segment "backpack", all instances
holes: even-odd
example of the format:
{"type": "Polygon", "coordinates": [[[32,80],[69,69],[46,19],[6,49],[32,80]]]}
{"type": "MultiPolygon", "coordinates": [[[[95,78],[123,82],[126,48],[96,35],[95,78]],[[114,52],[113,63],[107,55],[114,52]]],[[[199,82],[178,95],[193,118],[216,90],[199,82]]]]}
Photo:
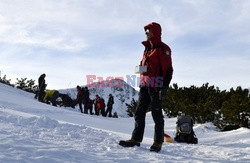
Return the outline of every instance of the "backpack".
{"type": "Polygon", "coordinates": [[[190,134],[193,129],[193,121],[191,117],[187,115],[183,115],[179,117],[178,116],[177,123],[177,132],[186,134],[190,134]]]}
{"type": "Polygon", "coordinates": [[[198,140],[193,130],[193,121],[191,117],[187,115],[183,115],[177,118],[176,134],[175,141],[179,142],[183,142],[197,144],[198,142],[198,140]]]}

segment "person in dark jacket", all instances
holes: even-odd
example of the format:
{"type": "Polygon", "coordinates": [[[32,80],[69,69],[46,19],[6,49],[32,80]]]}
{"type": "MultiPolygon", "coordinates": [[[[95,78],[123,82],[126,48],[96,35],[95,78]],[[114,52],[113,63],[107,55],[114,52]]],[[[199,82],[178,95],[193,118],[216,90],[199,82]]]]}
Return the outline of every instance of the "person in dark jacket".
{"type": "Polygon", "coordinates": [[[93,115],[93,104],[94,100],[91,100],[89,97],[87,104],[87,110],[89,110],[90,114],[93,115]]]}
{"type": "Polygon", "coordinates": [[[38,101],[41,101],[42,103],[43,99],[43,95],[45,94],[45,90],[47,85],[46,86],[45,80],[46,74],[42,74],[38,79],[38,91],[35,96],[36,99],[38,96],[38,101]]]}
{"type": "Polygon", "coordinates": [[[74,107],[74,102],[70,96],[66,94],[61,94],[60,92],[59,97],[60,97],[62,101],[61,100],[60,106],[69,107],[75,108],[74,107]]]}
{"type": "Polygon", "coordinates": [[[76,87],[77,91],[77,97],[75,101],[77,102],[75,103],[80,105],[79,106],[81,113],[83,113],[82,105],[84,97],[84,91],[79,85],[76,87]]]}
{"type": "Polygon", "coordinates": [[[162,111],[162,101],[166,96],[166,92],[169,86],[169,84],[172,78],[173,69],[172,67],[171,50],[168,45],[167,45],[161,41],[161,27],[159,23],[152,22],[144,27],[145,32],[147,40],[141,43],[145,46],[145,49],[141,63],[140,78],[140,89],[138,105],[136,109],[135,116],[135,126],[132,135],[131,139],[126,141],[122,140],[119,143],[120,146],[127,147],[140,146],[140,142],[142,142],[144,133],[145,125],[145,120],[146,112],[151,105],[151,112],[155,123],[154,140],[154,144],[150,147],[150,151],[160,152],[164,138],[164,121],[162,111]]]}
{"type": "Polygon", "coordinates": [[[83,99],[84,107],[84,113],[87,114],[88,114],[88,108],[89,96],[89,92],[88,87],[85,87],[84,90],[84,95],[83,99]]]}
{"type": "Polygon", "coordinates": [[[113,98],[112,94],[109,94],[108,102],[107,105],[107,109],[105,113],[105,115],[106,117],[108,113],[109,114],[108,117],[112,117],[112,111],[114,102],[114,98],[113,98]]]}

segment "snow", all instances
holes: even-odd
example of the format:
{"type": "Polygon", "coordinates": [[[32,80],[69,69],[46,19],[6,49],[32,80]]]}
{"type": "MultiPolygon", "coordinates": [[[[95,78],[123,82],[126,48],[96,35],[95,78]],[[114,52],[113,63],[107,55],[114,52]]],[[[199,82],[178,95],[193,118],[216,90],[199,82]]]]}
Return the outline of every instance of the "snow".
{"type": "MultiPolygon", "coordinates": [[[[194,126],[195,132],[199,140],[199,144],[194,145],[181,143],[164,143],[161,151],[157,153],[149,151],[150,146],[153,142],[153,135],[154,123],[149,112],[147,115],[146,122],[145,137],[140,147],[124,148],[118,145],[119,140],[129,139],[134,126],[134,118],[109,118],[100,116],[81,114],[78,109],[54,107],[34,100],[34,95],[2,84],[0,84],[0,162],[75,162],[135,162],[232,162],[250,162],[250,130],[245,128],[226,132],[220,132],[214,127],[212,123],[200,124],[194,126]]],[[[165,132],[173,137],[175,133],[175,126],[176,118],[165,118],[165,132]]]]}

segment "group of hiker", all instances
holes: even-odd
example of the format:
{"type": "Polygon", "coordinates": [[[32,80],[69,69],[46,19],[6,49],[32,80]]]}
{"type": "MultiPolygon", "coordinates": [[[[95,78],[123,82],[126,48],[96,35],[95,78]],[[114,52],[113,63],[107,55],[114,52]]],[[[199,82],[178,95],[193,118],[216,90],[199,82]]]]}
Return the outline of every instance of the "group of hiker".
{"type": "Polygon", "coordinates": [[[83,113],[88,114],[88,110],[91,115],[93,115],[94,114],[93,111],[93,104],[94,106],[94,107],[95,115],[99,115],[106,116],[112,117],[112,112],[114,101],[113,95],[111,94],[109,94],[107,105],[107,109],[105,111],[105,105],[106,107],[105,101],[103,98],[98,95],[95,96],[95,100],[94,98],[93,100],[89,98],[89,92],[88,87],[80,87],[79,84],[76,88],[77,90],[77,94],[76,103],[79,104],[80,111],[83,113]],[[84,104],[84,108],[82,108],[82,104],[84,104]]]}
{"type": "Polygon", "coordinates": [[[105,104],[105,100],[101,97],[98,95],[95,96],[95,99],[90,99],[90,95],[88,87],[80,87],[78,84],[76,88],[77,92],[77,94],[76,99],[72,99],[68,94],[59,93],[59,91],[55,90],[46,90],[47,85],[45,81],[46,74],[42,74],[38,79],[38,87],[39,89],[34,97],[39,100],[37,101],[43,102],[48,104],[52,103],[53,106],[57,106],[57,105],[66,107],[70,107],[75,108],[76,105],[80,105],[79,106],[81,113],[89,114],[94,115],[92,114],[105,116],[112,117],[112,111],[114,102],[114,98],[112,94],[109,94],[107,105],[105,104]],[[94,106],[94,113],[93,110],[93,104],[94,106]],[[106,105],[107,109],[105,110],[106,105]]]}

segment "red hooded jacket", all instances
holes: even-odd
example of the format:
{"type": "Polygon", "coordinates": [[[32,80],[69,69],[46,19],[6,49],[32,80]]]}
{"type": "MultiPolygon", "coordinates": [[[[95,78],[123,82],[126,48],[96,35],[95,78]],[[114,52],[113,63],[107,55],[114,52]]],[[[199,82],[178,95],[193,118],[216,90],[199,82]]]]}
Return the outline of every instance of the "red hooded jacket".
{"type": "Polygon", "coordinates": [[[168,86],[172,78],[173,70],[172,66],[171,51],[170,47],[161,41],[161,25],[154,22],[152,22],[144,27],[145,31],[148,29],[150,30],[152,36],[150,40],[151,41],[152,45],[150,44],[149,40],[141,42],[145,46],[145,50],[143,54],[142,63],[141,61],[142,66],[146,66],[147,68],[147,72],[143,73],[140,74],[140,86],[143,87],[143,86],[155,88],[168,86]]]}

